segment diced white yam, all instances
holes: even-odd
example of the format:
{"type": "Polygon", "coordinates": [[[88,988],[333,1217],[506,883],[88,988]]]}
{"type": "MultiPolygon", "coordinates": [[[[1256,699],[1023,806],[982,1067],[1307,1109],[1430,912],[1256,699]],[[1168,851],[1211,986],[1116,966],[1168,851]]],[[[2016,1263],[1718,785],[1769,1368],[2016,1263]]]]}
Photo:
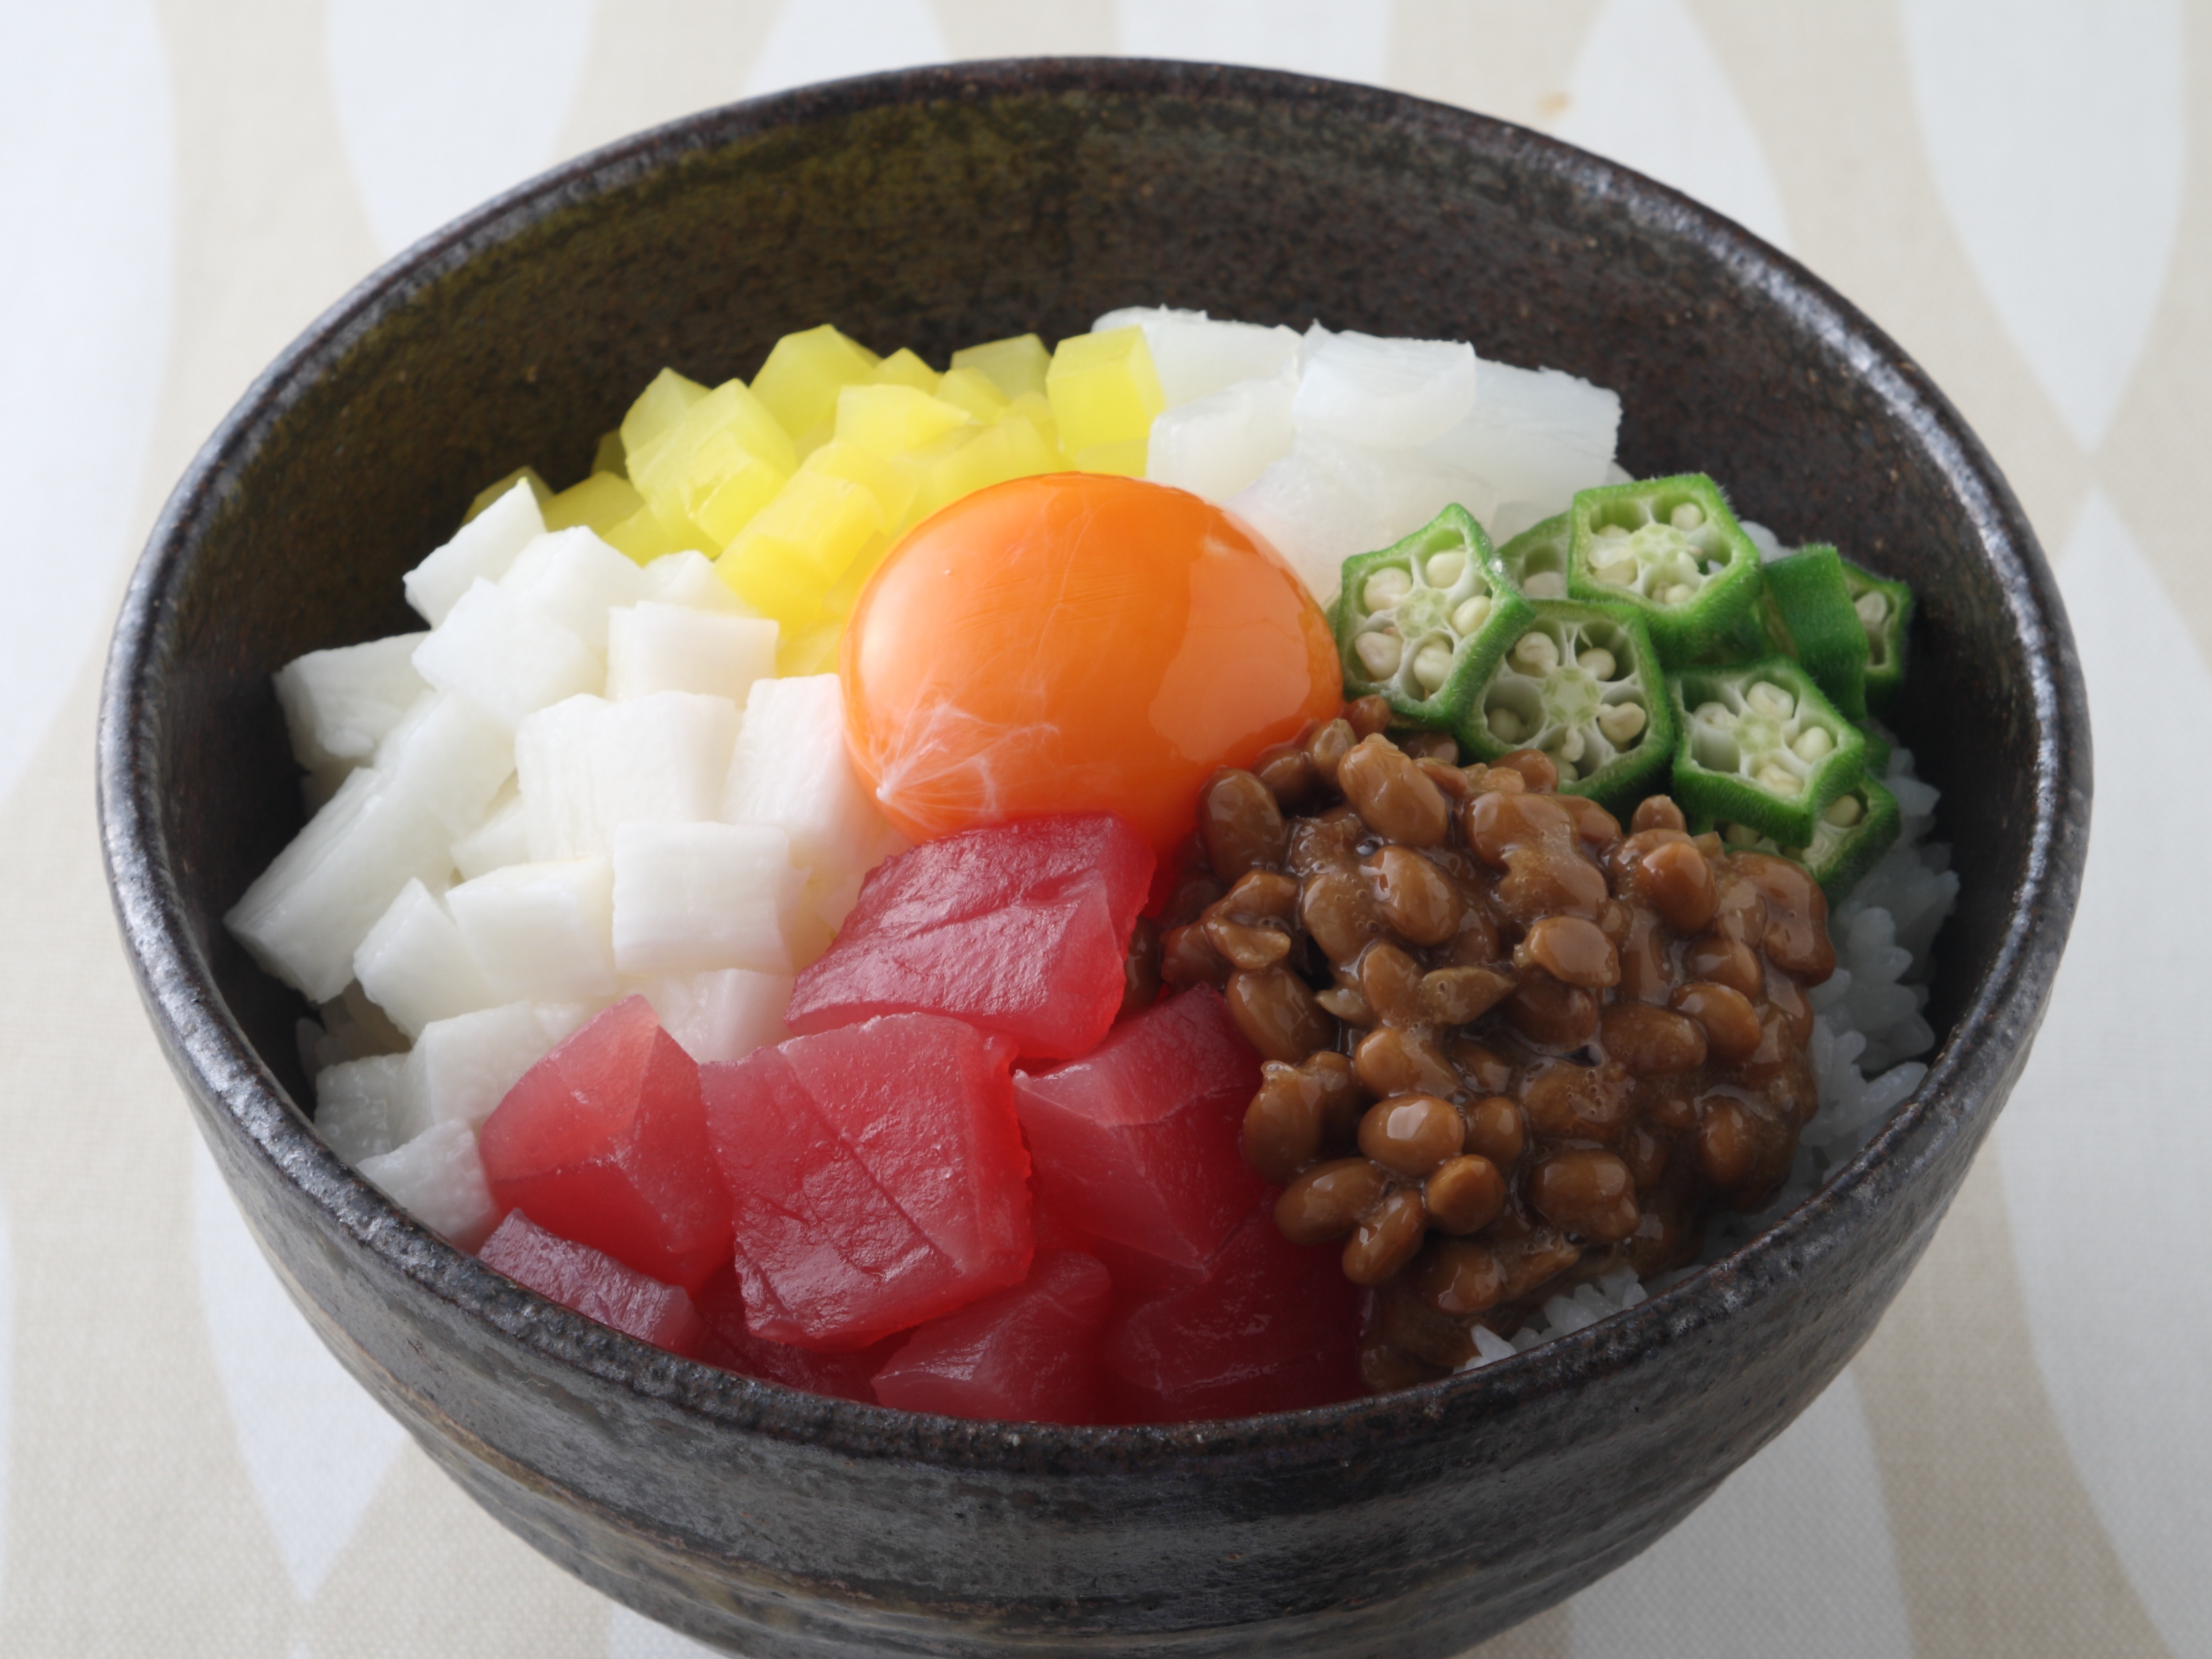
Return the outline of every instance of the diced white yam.
{"type": "Polygon", "coordinates": [[[608,706],[600,697],[587,695],[569,698],[528,716],[517,729],[514,744],[517,782],[529,859],[538,860],[586,856],[606,850],[599,820],[594,781],[594,761],[600,717],[608,706]]]}
{"type": "Polygon", "coordinates": [[[542,513],[527,481],[520,481],[406,575],[403,585],[408,603],[434,628],[441,623],[477,580],[498,580],[527,544],[546,533],[542,513]]]}
{"type": "Polygon", "coordinates": [[[542,861],[606,852],[614,826],[627,823],[693,823],[718,817],[740,723],[737,709],[727,699],[694,692],[664,691],[613,704],[592,697],[574,698],[530,717],[518,732],[515,744],[520,788],[532,858],[542,861]]]}
{"type": "Polygon", "coordinates": [[[846,750],[841,688],[836,675],[760,679],[751,688],[731,764],[722,817],[731,823],[769,824],[782,829],[790,840],[793,861],[811,875],[836,878],[871,870],[892,844],[890,828],[853,769],[846,750]]]}
{"type": "Polygon", "coordinates": [[[793,969],[789,940],[803,879],[790,861],[788,840],[781,830],[763,824],[690,823],[627,823],[613,831],[613,944],[616,969],[624,976],[641,977],[740,967],[769,973],[788,973],[793,969]]]}
{"type": "Polygon", "coordinates": [[[585,1000],[612,994],[617,987],[611,946],[612,869],[608,857],[603,856],[508,866],[458,885],[447,896],[448,909],[495,992],[508,1000],[585,1000]]]}
{"type": "Polygon", "coordinates": [[[1243,380],[1272,377],[1295,356],[1299,346],[1298,332],[1287,327],[1212,319],[1202,311],[1129,307],[1102,316],[1092,327],[1101,332],[1132,325],[1142,328],[1167,406],[1171,410],[1243,380]]]}
{"type": "Polygon", "coordinates": [[[415,668],[431,686],[469,696],[511,729],[532,712],[579,693],[596,693],[605,683],[603,660],[580,636],[508,591],[481,580],[471,587],[415,653],[415,668]]]}
{"type": "Polygon", "coordinates": [[[511,779],[492,802],[483,823],[453,844],[453,863],[464,879],[471,879],[505,866],[530,860],[527,818],[515,783],[511,779]]]}
{"type": "Polygon", "coordinates": [[[315,1077],[315,1127],[327,1146],[350,1165],[391,1151],[398,1144],[398,1125],[413,1120],[407,1101],[408,1058],[405,1054],[383,1054],[343,1062],[319,1071],[315,1077]]]}
{"type": "Polygon", "coordinates": [[[1415,450],[1380,452],[1301,431],[1291,453],[1224,506],[1260,533],[1287,561],[1321,604],[1334,598],[1345,559],[1388,545],[1429,522],[1445,506],[1457,501],[1483,522],[1492,505],[1479,479],[1451,471],[1415,450]]]}
{"type": "Polygon", "coordinates": [[[683,605],[694,610],[741,616],[757,615],[716,573],[712,560],[695,550],[684,550],[651,561],[643,567],[645,601],[683,605]]]}
{"type": "Polygon", "coordinates": [[[646,602],[609,614],[606,697],[617,702],[667,690],[702,693],[728,700],[734,708],[741,708],[754,680],[774,676],[779,629],[774,620],[703,611],[680,605],[646,602]]]}
{"type": "Polygon", "coordinates": [[[1431,441],[1466,418],[1477,404],[1477,362],[1472,346],[1458,342],[1387,338],[1344,331],[1328,340],[1307,363],[1297,390],[1293,413],[1298,428],[1375,448],[1409,448],[1431,441]]]}
{"type": "Polygon", "coordinates": [[[1240,382],[1166,410],[1153,419],[1146,463],[1148,479],[1189,490],[1212,502],[1224,502],[1256,481],[1267,468],[1291,451],[1294,434],[1291,411],[1297,390],[1295,380],[1287,374],[1240,382]]]}
{"type": "Polygon", "coordinates": [[[354,957],[356,976],[365,991],[410,1038],[417,1037],[430,1022],[491,1007],[499,1001],[441,899],[418,880],[410,882],[362,941],[354,957]]]}
{"type": "Polygon", "coordinates": [[[419,632],[303,654],[274,676],[275,690],[287,721],[293,752],[300,765],[311,770],[367,760],[426,687],[410,660],[415,649],[427,635],[419,632]]]}
{"type": "Polygon", "coordinates": [[[1427,446],[1429,453],[1443,462],[1482,477],[1499,501],[1524,501],[1539,520],[1565,510],[1577,490],[1603,483],[1614,451],[1620,412],[1618,394],[1560,371],[1526,369],[1484,361],[1480,367],[1480,393],[1469,415],[1427,446]]]}
{"type": "Polygon", "coordinates": [[[352,957],[362,939],[410,879],[441,880],[450,865],[446,828],[416,799],[395,790],[374,768],[357,770],[250,887],[224,918],[227,927],[266,969],[319,1004],[337,997],[353,978],[352,957]]]}
{"type": "Polygon", "coordinates": [[[523,1074],[562,1042],[568,1032],[543,1018],[538,1005],[520,1001],[436,1021],[426,1026],[405,1060],[409,1075],[404,1101],[410,1115],[394,1122],[402,1140],[442,1123],[457,1123],[473,1128],[489,1116],[523,1074]]]}
{"type": "Polygon", "coordinates": [[[783,1023],[793,982],[792,976],[734,969],[654,979],[641,988],[667,1033],[699,1064],[740,1060],[758,1047],[782,1042],[790,1034],[783,1023]]]}
{"type": "Polygon", "coordinates": [[[526,548],[500,582],[501,588],[511,592],[582,640],[595,653],[605,654],[607,619],[611,609],[632,605],[646,597],[648,585],[641,568],[585,526],[578,526],[549,534],[526,548]]]}
{"type": "Polygon", "coordinates": [[[445,1123],[435,1126],[391,1152],[363,1160],[358,1170],[418,1220],[465,1249],[474,1250],[483,1242],[498,1218],[489,1192],[473,1130],[461,1123],[445,1123]]]}
{"type": "Polygon", "coordinates": [[[512,730],[471,697],[455,691],[426,692],[379,747],[374,764],[395,788],[419,802],[456,836],[482,823],[489,806],[514,769],[512,730]]]}

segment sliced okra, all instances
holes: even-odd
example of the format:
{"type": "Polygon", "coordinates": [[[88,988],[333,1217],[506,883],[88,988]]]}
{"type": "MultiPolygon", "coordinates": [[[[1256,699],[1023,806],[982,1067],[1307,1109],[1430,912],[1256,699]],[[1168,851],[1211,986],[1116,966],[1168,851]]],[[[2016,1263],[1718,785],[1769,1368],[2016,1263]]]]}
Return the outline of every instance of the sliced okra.
{"type": "Polygon", "coordinates": [[[1864,766],[1866,776],[1878,781],[1887,777],[1894,741],[1879,722],[1870,718],[1856,723],[1867,742],[1864,766]]]}
{"type": "Polygon", "coordinates": [[[1836,710],[1802,667],[1785,657],[1738,667],[1695,667],[1670,677],[1670,687],[1680,733],[1674,764],[1672,793],[1686,814],[1712,822],[1741,823],[1785,847],[1809,847],[1822,811],[1863,776],[1866,738],[1836,710]]]}
{"type": "Polygon", "coordinates": [[[1663,660],[1670,666],[1706,659],[1720,648],[1737,621],[1753,607],[1760,591],[1759,556],[1711,477],[1697,474],[1597,487],[1578,492],[1571,508],[1570,596],[1579,600],[1627,605],[1643,617],[1663,660]]]}
{"type": "Polygon", "coordinates": [[[1893,845],[1900,830],[1901,814],[1896,799],[1881,783],[1865,776],[1832,801],[1820,815],[1808,845],[1784,845],[1741,823],[1692,820],[1692,830],[1717,830],[1729,847],[1783,855],[1803,865],[1821,888],[1832,908],[1841,902],[1856,884],[1893,845]]]}
{"type": "Polygon", "coordinates": [[[1866,719],[1865,682],[1870,655],[1869,635],[1854,605],[1839,555],[1832,544],[1809,544],[1764,566],[1765,592],[1762,608],[1766,629],[1778,649],[1802,665],[1841,713],[1854,722],[1866,719]]]}
{"type": "Polygon", "coordinates": [[[1626,610],[1567,601],[1540,601],[1483,685],[1471,720],[1457,732],[1463,748],[1486,761],[1522,748],[1540,749],[1558,764],[1561,788],[1609,805],[1638,799],[1662,773],[1674,749],[1674,719],[1656,651],[1641,619],[1626,610]]]}
{"type": "Polygon", "coordinates": [[[1530,617],[1529,604],[1505,580],[1497,554],[1480,525],[1463,508],[1451,505],[1420,531],[1385,549],[1346,560],[1334,618],[1348,697],[1382,693],[1400,723],[1454,732],[1468,718],[1480,685],[1530,617]]]}
{"type": "Polygon", "coordinates": [[[1572,535],[1571,514],[1563,513],[1533,526],[1510,540],[1499,551],[1499,560],[1507,580],[1529,600],[1563,600],[1568,598],[1569,564],[1572,535]]]}
{"type": "Polygon", "coordinates": [[[1887,714],[1903,683],[1913,597],[1908,584],[1879,577],[1846,561],[1840,563],[1853,606],[1869,642],[1869,656],[1865,675],[1865,694],[1869,709],[1875,714],[1887,714]]]}

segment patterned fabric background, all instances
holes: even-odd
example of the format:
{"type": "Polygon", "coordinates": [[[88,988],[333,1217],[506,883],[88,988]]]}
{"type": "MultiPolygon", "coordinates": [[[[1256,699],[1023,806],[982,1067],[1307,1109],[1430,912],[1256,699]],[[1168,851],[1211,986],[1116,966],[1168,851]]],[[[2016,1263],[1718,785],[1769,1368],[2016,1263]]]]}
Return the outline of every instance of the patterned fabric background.
{"type": "Polygon", "coordinates": [[[1607,1581],[1484,1650],[1534,1659],[2212,1654],[2212,1280],[2200,1263],[2212,1137],[2195,1040],[2207,988],[2196,832],[2212,819],[2212,577],[2200,480],[2212,433],[2212,3],[2177,0],[1,0],[0,453],[12,526],[0,550],[12,600],[0,613],[0,1652],[25,1655],[664,1656],[698,1650],[564,1577],[477,1512],[336,1367],[277,1289],[202,1151],[131,992],[100,882],[91,799],[97,665],[124,576],[171,482],[256,371],[349,284],[444,219],[562,157],[693,108],[802,82],[913,62],[1053,51],[1224,58],[1376,82],[1537,125],[1684,186],[1805,259],[1917,354],[1996,452],[2056,559],[2092,684],[2099,763],[2095,845],[2075,939],[2031,1069],[1925,1262],[1863,1353],[1816,1406],[1677,1533],[1607,1581]]]}

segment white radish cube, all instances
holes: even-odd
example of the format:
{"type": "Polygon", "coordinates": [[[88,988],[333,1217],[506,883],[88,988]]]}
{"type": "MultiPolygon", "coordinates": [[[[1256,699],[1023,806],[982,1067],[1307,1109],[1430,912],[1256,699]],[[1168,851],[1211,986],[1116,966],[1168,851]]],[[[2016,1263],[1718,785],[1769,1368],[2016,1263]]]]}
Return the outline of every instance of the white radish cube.
{"type": "Polygon", "coordinates": [[[332,1065],[318,1073],[313,1082],[317,1103],[313,1126],[329,1147],[350,1165],[391,1151],[399,1143],[398,1126],[413,1118],[407,1103],[408,1058],[405,1054],[381,1054],[332,1065]]]}
{"type": "Polygon", "coordinates": [[[452,539],[428,556],[403,580],[408,603],[434,627],[440,625],[477,580],[498,580],[529,543],[546,533],[542,513],[527,481],[520,481],[460,529],[452,539]]]}
{"type": "Polygon", "coordinates": [[[551,533],[528,545],[498,584],[581,639],[596,654],[605,654],[607,617],[611,609],[630,605],[647,597],[647,583],[643,571],[635,562],[605,542],[589,528],[579,526],[551,533]]]}
{"type": "Polygon", "coordinates": [[[448,835],[440,821],[411,796],[392,789],[376,769],[356,772],[254,882],[224,918],[226,926],[264,968],[319,1004],[337,997],[353,978],[353,955],[362,939],[410,879],[442,880],[449,866],[448,835]]]}
{"type": "Polygon", "coordinates": [[[1375,448],[1410,447],[1430,442],[1459,423],[1477,404],[1477,362],[1472,347],[1463,343],[1388,338],[1345,331],[1328,339],[1307,362],[1296,397],[1294,414],[1298,428],[1375,448]]]}
{"type": "Polygon", "coordinates": [[[731,764],[722,817],[732,823],[769,824],[783,830],[790,841],[793,861],[812,875],[835,878],[864,872],[881,860],[893,843],[890,829],[851,765],[846,748],[841,687],[836,675],[761,679],[751,688],[731,764]]]}
{"type": "Polygon", "coordinates": [[[280,670],[274,678],[276,693],[285,716],[294,755],[302,767],[314,771],[337,763],[364,763],[427,687],[412,665],[412,653],[427,635],[417,632],[337,648],[307,653],[280,670]]]}
{"type": "Polygon", "coordinates": [[[433,687],[468,696],[511,729],[530,713],[569,696],[601,690],[605,670],[599,656],[571,629],[556,622],[507,590],[481,580],[471,587],[414,654],[416,671],[433,687]]]}
{"type": "Polygon", "coordinates": [[[507,865],[528,861],[530,857],[526,817],[516,784],[511,779],[493,801],[483,823],[453,844],[453,863],[464,879],[471,879],[507,865]]]}
{"type": "Polygon", "coordinates": [[[1106,313],[1092,325],[1097,333],[1132,325],[1142,328],[1168,409],[1171,410],[1243,380],[1272,377],[1297,355],[1301,337],[1290,328],[1208,318],[1206,313],[1169,308],[1129,307],[1106,313]]]}
{"type": "Polygon", "coordinates": [[[1224,502],[1256,481],[1267,468],[1291,451],[1294,435],[1291,416],[1297,381],[1287,373],[1263,380],[1244,380],[1169,410],[1154,418],[1150,432],[1146,474],[1147,479],[1188,490],[1212,502],[1224,502]]]}
{"type": "Polygon", "coordinates": [[[735,969],[651,980],[640,988],[669,1035],[699,1064],[741,1060],[757,1048],[781,1042],[790,1035],[783,1022],[793,982],[791,976],[735,969]]]}
{"type": "Polygon", "coordinates": [[[365,1159],[357,1166],[360,1173],[421,1222],[464,1249],[473,1251],[483,1243],[499,1218],[490,1195],[473,1130],[460,1123],[444,1123],[434,1127],[392,1151],[365,1159]]]}
{"type": "Polygon", "coordinates": [[[667,690],[701,693],[728,700],[734,709],[742,708],[753,681],[774,676],[779,629],[774,620],[703,611],[680,605],[646,602],[609,614],[606,696],[616,702],[667,690]]]}
{"type": "Polygon", "coordinates": [[[499,1001],[441,899],[418,880],[410,882],[362,941],[354,957],[356,975],[365,993],[412,1039],[433,1021],[491,1007],[499,1001]]]}
{"type": "Polygon", "coordinates": [[[592,697],[574,698],[528,718],[516,734],[518,776],[532,856],[540,860],[588,856],[608,850],[614,827],[623,823],[697,822],[718,817],[740,723],[738,710],[727,699],[692,692],[665,691],[613,704],[592,697]]]}
{"type": "Polygon", "coordinates": [[[456,886],[447,895],[449,911],[495,994],[510,1000],[585,1000],[611,995],[617,988],[611,944],[612,872],[610,860],[604,856],[507,866],[456,886]]]}
{"type": "Polygon", "coordinates": [[[723,614],[750,616],[756,614],[715,572],[713,562],[697,550],[684,550],[653,560],[642,568],[645,579],[644,601],[682,605],[690,609],[723,614]]]}
{"type": "Polygon", "coordinates": [[[1576,491],[1603,483],[1614,452],[1621,407],[1616,393],[1560,371],[1527,369],[1486,362],[1480,363],[1480,391],[1470,415],[1427,445],[1427,453],[1443,462],[1484,477],[1498,501],[1525,503],[1530,523],[1567,509],[1576,491]]]}
{"type": "Polygon", "coordinates": [[[587,856],[607,850],[599,820],[593,764],[601,716],[609,706],[599,697],[587,695],[569,698],[529,715],[516,730],[514,743],[517,784],[529,859],[539,860],[587,856]]]}
{"type": "Polygon", "coordinates": [[[583,1021],[549,1020],[542,1006],[520,1001],[440,1020],[427,1025],[405,1060],[409,1077],[404,1099],[409,1115],[394,1121],[399,1137],[404,1140],[441,1123],[458,1123],[473,1128],[489,1116],[520,1079],[583,1021]]]}
{"type": "Polygon", "coordinates": [[[374,764],[396,789],[420,803],[455,836],[481,823],[490,804],[514,769],[512,730],[473,699],[459,692],[426,692],[379,747],[374,764]]]}
{"type": "Polygon", "coordinates": [[[761,824],[690,823],[626,823],[613,832],[613,944],[616,969],[624,976],[641,977],[740,967],[769,973],[789,973],[793,966],[789,938],[803,878],[790,862],[788,841],[781,830],[761,824]]]}

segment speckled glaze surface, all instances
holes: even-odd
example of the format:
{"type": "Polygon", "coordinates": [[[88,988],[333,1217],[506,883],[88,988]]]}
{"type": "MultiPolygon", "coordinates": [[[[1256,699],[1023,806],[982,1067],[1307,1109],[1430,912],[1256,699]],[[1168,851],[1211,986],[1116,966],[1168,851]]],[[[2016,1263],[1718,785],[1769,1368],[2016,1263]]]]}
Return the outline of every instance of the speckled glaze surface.
{"type": "Polygon", "coordinates": [[[137,572],[112,649],[99,737],[103,836],[118,914],[149,1008],[221,1170],[295,1297],[341,1359],[492,1514],[557,1560],[653,1617],[762,1659],[840,1654],[1448,1655],[1560,1599],[1648,1545],[1812,1400],[1863,1341],[1918,1256],[2026,1059],[2075,907],[2088,823],[2089,733],[2080,675],[2050,571],[2004,480],[1918,367],[1819,281],[1731,224],[1638,176],[1520,129],[1391,94],[1269,73],[1123,61],[1034,61],[903,72],[727,107],[644,135],[550,173],[418,246],[343,300],[252,387],[178,486],[137,572]],[[1932,1072],[1890,1127],[1823,1193],[1732,1258],[1655,1300],[1528,1356],[1407,1394],[1283,1417],[1176,1428],[1079,1430],[962,1423],[801,1395],[659,1354],[521,1291],[410,1222],[325,1149],[309,1125],[290,1027],[301,1007],[228,939],[218,918],[300,823],[298,793],[269,675],[296,653],[404,629],[398,574],[448,533],[473,491],[526,459],[557,479],[580,475],[611,414],[665,362],[706,380],[753,372],[776,335],[820,321],[927,352],[1032,328],[1055,337],[1127,302],[1174,303],[1248,319],[1469,338],[1486,356],[1574,370],[1622,393],[1621,461],[1636,473],[1711,470],[1748,515],[1913,580],[1923,600],[1905,738],[1946,793],[1940,825],[1967,878],[1940,946],[1932,1072]]]}

